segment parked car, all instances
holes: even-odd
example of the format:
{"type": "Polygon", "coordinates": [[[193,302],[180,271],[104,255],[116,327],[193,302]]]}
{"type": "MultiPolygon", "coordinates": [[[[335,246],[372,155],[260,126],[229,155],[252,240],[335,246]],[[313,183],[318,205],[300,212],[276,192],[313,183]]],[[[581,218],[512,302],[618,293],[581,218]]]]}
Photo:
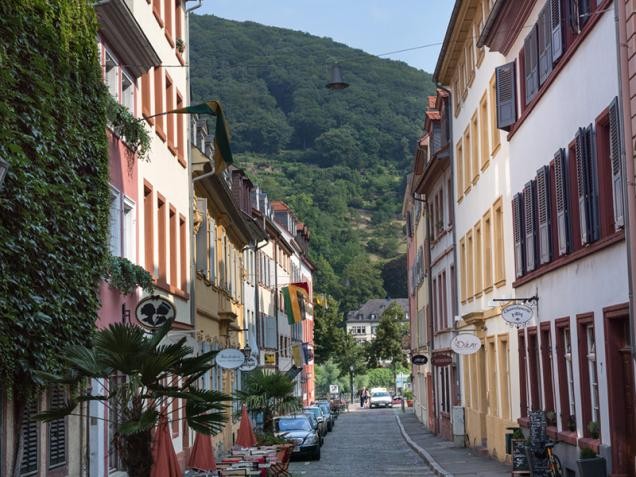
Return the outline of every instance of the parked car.
{"type": "Polygon", "coordinates": [[[320,437],[314,429],[309,418],[301,413],[300,415],[284,416],[274,418],[274,431],[276,436],[282,437],[288,440],[294,444],[292,457],[308,456],[315,460],[320,460],[321,453],[320,448],[320,437]]]}
{"type": "Polygon", "coordinates": [[[324,437],[321,433],[320,427],[318,422],[316,418],[313,413],[314,412],[308,411],[303,411],[303,415],[307,416],[310,420],[313,428],[319,434],[320,438],[320,445],[322,446],[324,443],[324,437]]]}
{"type": "Polygon", "coordinates": [[[321,408],[317,406],[310,406],[303,409],[305,411],[309,411],[313,413],[319,425],[320,432],[322,436],[326,436],[328,430],[327,425],[327,421],[321,408]]]}
{"type": "Polygon", "coordinates": [[[335,416],[331,411],[331,407],[328,401],[318,401],[314,404],[321,408],[327,420],[327,428],[330,433],[332,431],[335,424],[335,416]]]}
{"type": "Polygon", "coordinates": [[[377,407],[389,407],[389,408],[393,406],[393,402],[390,394],[386,391],[372,391],[370,398],[370,408],[377,407]]]}

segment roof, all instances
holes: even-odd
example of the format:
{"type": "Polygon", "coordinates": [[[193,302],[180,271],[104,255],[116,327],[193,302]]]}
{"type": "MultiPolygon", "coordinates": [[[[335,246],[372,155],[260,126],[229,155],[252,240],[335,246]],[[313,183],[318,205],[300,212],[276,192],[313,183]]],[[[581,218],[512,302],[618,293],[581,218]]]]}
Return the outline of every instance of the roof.
{"type": "Polygon", "coordinates": [[[428,96],[428,108],[433,108],[434,110],[436,103],[436,96],[428,96]]]}
{"type": "Polygon", "coordinates": [[[276,200],[271,202],[272,207],[274,211],[288,211],[291,209],[284,202],[276,200]]]}
{"type": "Polygon", "coordinates": [[[394,299],[388,298],[383,299],[370,299],[357,310],[349,312],[347,316],[347,321],[379,321],[382,314],[388,306],[394,302],[401,306],[406,315],[408,312],[408,298],[398,298],[394,299]],[[361,314],[364,316],[363,320],[358,320],[357,316],[361,314]],[[375,317],[371,317],[372,314],[375,317]]]}
{"type": "Polygon", "coordinates": [[[430,111],[426,111],[426,115],[429,119],[434,120],[439,120],[441,119],[441,115],[439,111],[435,110],[428,110],[430,111]]]}

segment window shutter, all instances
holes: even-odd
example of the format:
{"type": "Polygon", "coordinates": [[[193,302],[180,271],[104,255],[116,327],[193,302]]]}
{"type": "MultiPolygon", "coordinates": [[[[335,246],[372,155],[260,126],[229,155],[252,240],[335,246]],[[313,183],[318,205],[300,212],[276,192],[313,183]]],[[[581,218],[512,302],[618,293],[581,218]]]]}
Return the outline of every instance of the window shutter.
{"type": "Polygon", "coordinates": [[[413,235],[412,225],[411,212],[409,211],[406,216],[407,228],[407,233],[408,237],[412,237],[413,235]]]}
{"type": "Polygon", "coordinates": [[[525,94],[525,103],[528,104],[534,97],[538,90],[539,81],[538,68],[538,59],[537,26],[534,25],[525,39],[523,51],[524,55],[525,94]]]}
{"type": "Polygon", "coordinates": [[[600,237],[600,222],[599,199],[599,190],[595,140],[595,134],[592,123],[585,130],[585,149],[587,169],[587,173],[586,182],[588,186],[588,203],[590,223],[589,222],[590,232],[590,241],[597,241],[600,237]]]}
{"type": "Polygon", "coordinates": [[[564,149],[559,149],[555,154],[554,159],[555,181],[555,201],[556,209],[557,233],[559,256],[564,255],[570,251],[570,238],[569,215],[568,198],[567,175],[566,157],[564,149]]]}
{"type": "Polygon", "coordinates": [[[203,198],[197,198],[197,209],[202,217],[202,221],[196,235],[196,271],[203,273],[206,277],[208,273],[207,257],[208,259],[207,238],[208,229],[207,218],[207,199],[203,198]]]}
{"type": "Polygon", "coordinates": [[[538,43],[539,65],[539,79],[540,85],[544,83],[552,69],[552,40],[551,7],[550,2],[547,2],[540,14],[538,20],[538,43]]]}
{"type": "Polygon", "coordinates": [[[621,159],[622,155],[621,146],[620,121],[618,100],[615,97],[609,107],[609,113],[610,157],[612,176],[613,202],[615,230],[618,230],[624,226],[624,211],[623,192],[622,169],[621,159]]]}
{"type": "Polygon", "coordinates": [[[523,216],[523,197],[520,192],[513,197],[512,207],[513,211],[513,225],[514,247],[514,252],[516,276],[518,278],[524,274],[524,253],[523,224],[522,220],[523,216]]]}
{"type": "Polygon", "coordinates": [[[496,93],[497,115],[497,128],[508,131],[516,120],[516,92],[515,69],[515,61],[496,68],[496,93]]]}
{"type": "Polygon", "coordinates": [[[432,151],[434,155],[441,149],[442,139],[441,130],[441,126],[440,121],[433,122],[432,135],[432,151]]]}
{"type": "Polygon", "coordinates": [[[577,184],[577,194],[579,205],[579,217],[581,241],[582,245],[586,245],[590,243],[590,226],[589,191],[587,182],[588,172],[586,145],[586,130],[583,128],[579,128],[576,134],[575,143],[576,166],[577,184]]]}
{"type": "Polygon", "coordinates": [[[551,258],[551,221],[550,212],[551,208],[550,185],[550,166],[544,166],[537,171],[536,184],[537,203],[539,247],[539,256],[540,264],[544,264],[549,262],[551,258]]]}
{"type": "Polygon", "coordinates": [[[562,55],[563,51],[563,32],[562,25],[561,4],[561,0],[549,0],[551,11],[550,19],[551,21],[551,41],[552,59],[555,63],[562,55]]]}
{"type": "MultiPolygon", "coordinates": [[[[50,422],[48,425],[49,429],[49,444],[48,448],[49,454],[49,468],[55,467],[65,464],[66,460],[66,418],[61,418],[50,422]]],[[[54,386],[51,390],[49,396],[49,408],[54,409],[63,408],[66,404],[64,388],[60,386],[54,386]]]]}
{"type": "Polygon", "coordinates": [[[536,225],[535,202],[534,184],[533,181],[528,181],[524,187],[523,199],[524,205],[525,244],[526,256],[526,270],[529,272],[533,271],[536,267],[536,225]]]}
{"type": "Polygon", "coordinates": [[[38,422],[34,417],[38,411],[36,400],[32,400],[26,407],[21,430],[23,441],[23,452],[21,466],[21,475],[37,472],[38,468],[38,422]]]}
{"type": "Polygon", "coordinates": [[[216,273],[216,225],[214,219],[211,218],[208,224],[209,234],[208,244],[209,266],[209,280],[213,283],[215,283],[216,273]]]}

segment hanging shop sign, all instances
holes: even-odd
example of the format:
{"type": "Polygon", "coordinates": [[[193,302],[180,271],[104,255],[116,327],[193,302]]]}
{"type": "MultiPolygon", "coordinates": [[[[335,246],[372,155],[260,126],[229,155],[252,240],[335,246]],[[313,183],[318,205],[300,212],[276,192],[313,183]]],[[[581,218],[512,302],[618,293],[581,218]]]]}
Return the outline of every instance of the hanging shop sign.
{"type": "Polygon", "coordinates": [[[433,366],[442,367],[448,366],[452,364],[453,360],[452,356],[448,353],[439,353],[433,355],[431,361],[433,365],[433,366]]]}
{"type": "Polygon", "coordinates": [[[220,351],[216,356],[215,360],[217,365],[223,368],[228,369],[235,369],[241,367],[245,361],[245,357],[242,351],[238,349],[232,348],[228,348],[220,351]]]}
{"type": "Polygon", "coordinates": [[[160,296],[151,296],[143,299],[137,304],[135,311],[135,316],[138,322],[145,328],[152,330],[159,328],[168,321],[174,319],[176,316],[176,311],[174,305],[168,300],[160,296]]]}
{"type": "Polygon", "coordinates": [[[239,368],[240,371],[244,371],[246,372],[254,370],[257,366],[258,362],[255,356],[250,356],[246,358],[243,364],[239,368]]]}
{"type": "Polygon", "coordinates": [[[412,364],[417,365],[423,365],[427,363],[428,359],[425,355],[421,355],[417,354],[419,355],[414,355],[411,359],[412,364]]]}
{"type": "Polygon", "coordinates": [[[472,334],[457,334],[452,340],[450,345],[452,350],[456,353],[463,355],[469,355],[477,352],[481,347],[481,340],[476,336],[472,334]]]}
{"type": "Polygon", "coordinates": [[[521,326],[526,324],[531,320],[533,315],[533,311],[531,307],[523,304],[511,304],[502,308],[502,318],[507,322],[513,325],[517,326],[521,326]]]}
{"type": "Polygon", "coordinates": [[[276,354],[273,352],[268,352],[264,353],[264,361],[265,365],[275,365],[276,363],[276,354]]]}

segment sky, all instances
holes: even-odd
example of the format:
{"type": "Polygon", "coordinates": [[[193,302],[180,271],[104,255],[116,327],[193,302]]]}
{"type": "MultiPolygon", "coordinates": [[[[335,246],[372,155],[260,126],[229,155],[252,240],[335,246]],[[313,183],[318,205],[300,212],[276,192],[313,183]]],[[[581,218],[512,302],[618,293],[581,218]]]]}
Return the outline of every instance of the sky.
{"type": "Polygon", "coordinates": [[[403,61],[414,67],[432,73],[434,69],[455,0],[203,0],[202,7],[196,10],[196,14],[210,14],[231,20],[248,21],[306,32],[317,36],[326,37],[376,55],[432,44],[437,45],[381,56],[403,61]]]}

